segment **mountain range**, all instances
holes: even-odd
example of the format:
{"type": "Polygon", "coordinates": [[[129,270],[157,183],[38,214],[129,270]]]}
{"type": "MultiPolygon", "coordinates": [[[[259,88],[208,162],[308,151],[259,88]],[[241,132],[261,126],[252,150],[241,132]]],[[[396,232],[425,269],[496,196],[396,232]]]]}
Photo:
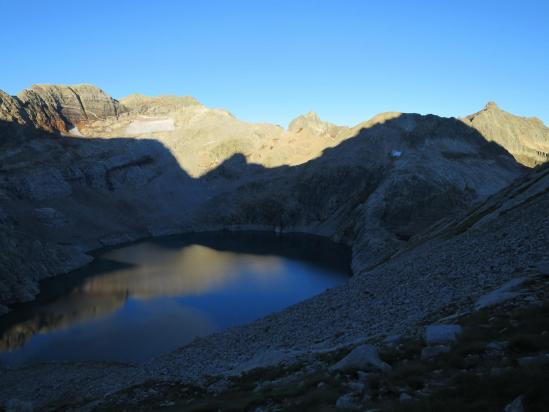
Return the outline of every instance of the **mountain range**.
{"type": "MultiPolygon", "coordinates": [[[[109,383],[95,387],[93,396],[103,397],[102,387],[122,389],[149,377],[183,380],[263,365],[309,351],[338,347],[367,337],[406,333],[421,323],[470,308],[477,298],[514,277],[546,256],[549,228],[546,210],[549,202],[549,130],[539,119],[514,116],[490,102],[478,112],[461,119],[390,111],[354,126],[334,125],[311,113],[295,118],[286,129],[274,124],[242,122],[226,110],[207,108],[192,97],[131,95],[118,101],[93,85],[62,86],[35,85],[16,96],[0,93],[0,313],[7,313],[14,304],[35,299],[41,279],[65,273],[92,261],[91,251],[152,236],[216,230],[257,230],[319,234],[351,247],[353,277],[348,283],[258,321],[202,339],[141,368],[130,368],[116,375],[118,366],[101,366],[116,374],[96,376],[97,369],[82,367],[77,376],[109,383]]],[[[34,394],[46,375],[54,374],[66,386],[78,391],[70,366],[50,365],[34,372],[46,374],[21,388],[18,384],[26,372],[22,369],[4,370],[5,393],[0,390],[0,400],[22,390],[34,394]]],[[[50,401],[53,392],[43,393],[40,403],[50,401]]]]}

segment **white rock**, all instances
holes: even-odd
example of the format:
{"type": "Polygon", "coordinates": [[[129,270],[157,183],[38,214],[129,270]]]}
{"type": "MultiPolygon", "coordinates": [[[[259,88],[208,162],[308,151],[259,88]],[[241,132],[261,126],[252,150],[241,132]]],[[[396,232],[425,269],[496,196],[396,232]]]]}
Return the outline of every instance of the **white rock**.
{"type": "Polygon", "coordinates": [[[500,287],[485,295],[484,295],[477,300],[474,307],[478,310],[486,307],[491,306],[516,297],[519,293],[514,290],[528,279],[525,277],[520,277],[511,280],[500,287]]]}
{"type": "Polygon", "coordinates": [[[346,356],[337,363],[332,366],[332,370],[340,370],[344,371],[353,369],[358,370],[365,369],[369,367],[374,367],[383,371],[387,371],[391,369],[391,366],[381,360],[379,356],[377,348],[371,345],[365,344],[355,348],[346,356]]]}
{"type": "Polygon", "coordinates": [[[435,345],[449,343],[456,341],[458,336],[462,333],[462,328],[460,325],[450,324],[434,324],[426,327],[426,336],[425,338],[428,345],[435,345]]]}
{"type": "Polygon", "coordinates": [[[504,411],[505,412],[524,412],[524,407],[522,402],[523,398],[523,396],[519,396],[510,403],[505,406],[504,411]]]}

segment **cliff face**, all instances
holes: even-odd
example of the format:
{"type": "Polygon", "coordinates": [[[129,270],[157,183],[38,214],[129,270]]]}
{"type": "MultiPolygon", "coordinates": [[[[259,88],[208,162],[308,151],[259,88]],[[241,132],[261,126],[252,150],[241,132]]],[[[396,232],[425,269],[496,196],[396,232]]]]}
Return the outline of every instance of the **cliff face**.
{"type": "Polygon", "coordinates": [[[0,255],[0,305],[31,299],[37,293],[39,280],[71,269],[88,261],[87,250],[153,235],[208,229],[258,229],[318,233],[352,245],[354,273],[360,273],[402,249],[433,224],[465,212],[469,206],[500,190],[523,172],[507,152],[461,120],[388,112],[351,128],[332,126],[312,114],[296,119],[287,131],[275,125],[243,123],[225,110],[209,109],[191,98],[130,96],[119,103],[93,86],[36,86],[14,98],[0,93],[0,207],[1,242],[0,255]],[[65,132],[75,126],[79,129],[69,137],[44,131],[65,132]]]}
{"type": "Polygon", "coordinates": [[[29,121],[28,116],[22,106],[21,102],[15,97],[13,97],[0,90],[0,119],[10,122],[21,124],[27,124],[29,121]]]}
{"type": "Polygon", "coordinates": [[[60,86],[52,85],[33,85],[30,89],[26,89],[17,96],[23,109],[27,114],[28,118],[33,125],[47,131],[67,132],[82,123],[112,117],[116,117],[126,109],[100,89],[91,85],[60,86]]]}
{"type": "Polygon", "coordinates": [[[532,167],[549,161],[549,129],[544,125],[542,121],[536,118],[519,117],[504,111],[498,107],[495,103],[489,102],[484,109],[463,119],[465,123],[478,130],[487,140],[496,142],[512,154],[519,163],[532,167]]]}

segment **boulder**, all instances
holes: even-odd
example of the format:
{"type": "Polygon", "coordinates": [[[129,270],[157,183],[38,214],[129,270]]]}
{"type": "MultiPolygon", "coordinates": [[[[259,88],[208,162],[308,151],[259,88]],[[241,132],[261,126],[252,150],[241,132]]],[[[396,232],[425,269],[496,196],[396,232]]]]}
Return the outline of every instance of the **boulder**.
{"type": "Polygon", "coordinates": [[[507,300],[512,299],[519,295],[519,293],[517,290],[521,284],[525,282],[528,279],[525,277],[518,277],[507,282],[500,287],[494,290],[487,294],[480,297],[475,303],[475,308],[478,310],[490,306],[501,303],[507,300]]]}
{"type": "Polygon", "coordinates": [[[353,370],[362,370],[371,367],[378,369],[382,371],[387,371],[391,369],[391,366],[380,359],[377,348],[371,345],[365,344],[355,348],[346,356],[337,363],[332,366],[332,370],[338,370],[342,371],[353,370]]]}
{"type": "Polygon", "coordinates": [[[430,360],[438,356],[443,353],[446,353],[450,351],[449,347],[445,345],[438,345],[434,346],[428,346],[423,349],[421,353],[421,360],[430,360]]]}
{"type": "Polygon", "coordinates": [[[8,400],[5,404],[5,411],[8,412],[32,412],[34,408],[31,401],[26,401],[15,399],[10,399],[12,400],[8,400]]]}
{"type": "Polygon", "coordinates": [[[435,324],[427,326],[425,336],[426,343],[429,345],[437,345],[449,343],[456,341],[458,336],[462,333],[462,328],[460,325],[452,324],[435,324]]]}
{"type": "Polygon", "coordinates": [[[536,267],[539,272],[544,275],[549,276],[549,260],[545,260],[541,261],[536,264],[536,267]]]}
{"type": "Polygon", "coordinates": [[[522,400],[523,400],[523,396],[519,396],[510,403],[505,406],[504,411],[505,412],[524,412],[524,408],[522,400]]]}
{"type": "Polygon", "coordinates": [[[359,400],[355,395],[351,394],[344,394],[337,399],[336,404],[336,408],[340,409],[353,410],[359,410],[361,409],[361,405],[359,400]]]}
{"type": "Polygon", "coordinates": [[[526,367],[536,365],[549,365],[549,354],[537,354],[539,355],[521,357],[517,359],[517,363],[521,366],[526,367]]]}

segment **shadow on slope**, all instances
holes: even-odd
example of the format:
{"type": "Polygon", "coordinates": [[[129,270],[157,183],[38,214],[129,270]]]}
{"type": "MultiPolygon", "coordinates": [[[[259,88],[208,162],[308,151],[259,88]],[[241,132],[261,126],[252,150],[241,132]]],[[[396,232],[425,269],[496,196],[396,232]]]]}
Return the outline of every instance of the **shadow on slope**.
{"type": "Polygon", "coordinates": [[[351,136],[334,148],[326,149],[321,156],[300,165],[269,168],[248,162],[243,154],[235,153],[220,165],[199,178],[192,178],[163,143],[155,139],[70,137],[44,132],[31,127],[0,121],[0,271],[3,281],[0,287],[0,303],[5,305],[32,299],[38,291],[37,282],[44,278],[69,271],[83,262],[69,262],[74,254],[82,255],[82,251],[167,233],[226,229],[255,229],[308,232],[328,236],[354,246],[354,259],[361,255],[367,260],[394,249],[438,220],[465,209],[474,201],[503,187],[520,173],[520,168],[503,148],[487,141],[474,129],[455,119],[405,114],[383,120],[371,121],[351,131],[351,136]]]}

